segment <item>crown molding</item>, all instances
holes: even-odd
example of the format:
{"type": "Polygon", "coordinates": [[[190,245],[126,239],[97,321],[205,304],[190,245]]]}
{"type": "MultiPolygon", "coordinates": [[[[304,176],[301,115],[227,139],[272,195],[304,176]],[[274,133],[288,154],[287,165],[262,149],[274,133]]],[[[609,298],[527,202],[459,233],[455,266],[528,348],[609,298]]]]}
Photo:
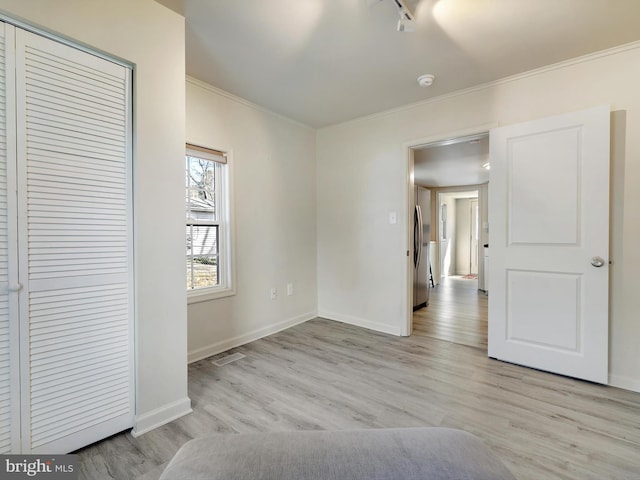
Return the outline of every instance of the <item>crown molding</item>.
{"type": "Polygon", "coordinates": [[[293,119],[247,100],[200,80],[188,75],[186,77],[186,82],[224,97],[232,101],[262,112],[275,117],[302,128],[315,132],[316,129],[308,125],[293,119]]]}
{"type": "Polygon", "coordinates": [[[630,43],[618,46],[555,63],[517,74],[449,93],[375,113],[338,123],[319,128],[318,130],[329,129],[334,127],[357,123],[382,117],[434,103],[440,102],[479,91],[543,74],[553,71],[596,60],[602,58],[619,54],[633,50],[640,49],[640,41],[635,41],[630,43]]]}

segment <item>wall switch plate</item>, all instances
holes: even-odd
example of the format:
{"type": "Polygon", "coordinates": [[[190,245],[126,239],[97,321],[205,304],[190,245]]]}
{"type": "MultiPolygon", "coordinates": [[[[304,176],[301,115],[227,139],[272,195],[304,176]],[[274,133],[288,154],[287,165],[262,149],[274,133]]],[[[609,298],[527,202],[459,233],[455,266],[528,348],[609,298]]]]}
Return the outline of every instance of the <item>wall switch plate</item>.
{"type": "Polygon", "coordinates": [[[393,224],[392,225],[397,223],[397,213],[395,212],[390,212],[389,215],[389,224],[393,224]]]}
{"type": "Polygon", "coordinates": [[[287,286],[287,294],[288,296],[292,296],[293,294],[293,283],[288,283],[287,286]]]}
{"type": "Polygon", "coordinates": [[[270,296],[271,300],[276,300],[277,298],[277,290],[274,286],[270,291],[270,296]]]}

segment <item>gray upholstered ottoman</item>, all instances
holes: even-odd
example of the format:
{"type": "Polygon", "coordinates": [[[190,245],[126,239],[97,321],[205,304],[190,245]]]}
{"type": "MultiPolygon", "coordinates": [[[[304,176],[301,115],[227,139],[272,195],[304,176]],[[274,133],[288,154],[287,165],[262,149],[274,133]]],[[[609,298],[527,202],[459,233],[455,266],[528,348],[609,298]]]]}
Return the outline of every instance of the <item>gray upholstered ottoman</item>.
{"type": "Polygon", "coordinates": [[[180,449],[167,467],[159,480],[393,480],[514,480],[513,476],[477,437],[463,431],[443,428],[411,428],[407,429],[382,429],[378,430],[279,432],[274,433],[217,435],[189,441],[180,449]]]}

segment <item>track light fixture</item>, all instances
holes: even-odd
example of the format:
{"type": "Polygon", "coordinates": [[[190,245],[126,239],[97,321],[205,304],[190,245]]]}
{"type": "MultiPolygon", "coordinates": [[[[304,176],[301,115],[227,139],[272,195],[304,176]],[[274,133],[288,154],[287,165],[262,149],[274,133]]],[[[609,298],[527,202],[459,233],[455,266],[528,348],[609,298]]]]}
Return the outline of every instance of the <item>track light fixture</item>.
{"type": "Polygon", "coordinates": [[[400,17],[397,24],[397,32],[413,32],[415,29],[415,18],[413,14],[403,1],[405,0],[393,0],[398,10],[400,17]]]}

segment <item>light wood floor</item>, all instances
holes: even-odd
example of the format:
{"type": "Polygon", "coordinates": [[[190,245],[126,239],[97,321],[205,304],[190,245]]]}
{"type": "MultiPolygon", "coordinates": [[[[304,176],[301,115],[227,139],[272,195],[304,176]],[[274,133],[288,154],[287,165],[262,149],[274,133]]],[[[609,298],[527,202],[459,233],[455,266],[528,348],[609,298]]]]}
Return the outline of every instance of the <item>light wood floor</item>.
{"type": "Polygon", "coordinates": [[[640,394],[566,378],[489,359],[481,349],[419,335],[400,338],[322,319],[316,319],[233,350],[243,353],[248,357],[219,368],[205,360],[189,365],[189,394],[193,403],[194,413],[135,439],[129,434],[121,434],[80,451],[80,479],[156,479],[179,446],[190,439],[215,433],[230,434],[241,432],[429,426],[443,426],[464,429],[480,437],[503,461],[519,480],[640,480],[640,394]]]}
{"type": "Polygon", "coordinates": [[[413,334],[480,348],[487,352],[488,302],[488,297],[477,290],[478,284],[477,280],[464,278],[460,276],[443,277],[442,283],[430,290],[430,299],[429,306],[414,312],[413,321],[413,334]]]}

